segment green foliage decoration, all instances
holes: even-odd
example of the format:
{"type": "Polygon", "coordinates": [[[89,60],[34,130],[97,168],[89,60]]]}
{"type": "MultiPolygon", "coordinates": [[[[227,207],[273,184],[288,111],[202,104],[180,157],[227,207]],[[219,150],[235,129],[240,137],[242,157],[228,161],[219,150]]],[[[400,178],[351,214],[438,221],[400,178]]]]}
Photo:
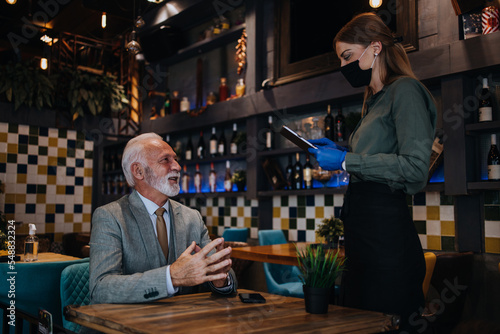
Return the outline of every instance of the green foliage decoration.
{"type": "Polygon", "coordinates": [[[308,244],[305,249],[301,251],[295,245],[297,252],[298,267],[301,273],[300,278],[303,284],[308,287],[325,288],[331,288],[334,284],[337,278],[344,269],[346,259],[344,257],[340,258],[338,256],[338,252],[331,250],[326,252],[322,244],[314,246],[308,244]]]}

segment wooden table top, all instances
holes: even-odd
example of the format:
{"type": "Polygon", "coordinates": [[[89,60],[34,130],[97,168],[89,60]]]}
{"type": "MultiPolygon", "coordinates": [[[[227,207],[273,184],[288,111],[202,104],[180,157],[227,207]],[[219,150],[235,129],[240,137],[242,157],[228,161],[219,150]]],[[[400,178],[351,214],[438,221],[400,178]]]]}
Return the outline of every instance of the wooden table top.
{"type": "MultiPolygon", "coordinates": [[[[177,296],[145,304],[101,304],[82,306],[69,306],[65,308],[65,315],[67,320],[107,333],[162,333],[171,332],[194,333],[238,333],[242,332],[265,333],[295,333],[299,332],[334,333],[376,333],[387,330],[392,322],[392,316],[376,312],[367,311],[330,305],[328,314],[317,315],[306,313],[304,300],[299,298],[287,297],[260,292],[268,301],[263,304],[246,304],[241,302],[237,296],[225,297],[206,293],[177,296]]],[[[240,289],[239,293],[251,293],[255,291],[240,289]]]]}
{"type": "Polygon", "coordinates": [[[24,254],[17,254],[22,258],[18,261],[15,262],[17,263],[35,263],[46,262],[50,262],[69,261],[78,260],[81,258],[61,254],[49,252],[38,253],[38,260],[34,262],[24,262],[24,254]]]}

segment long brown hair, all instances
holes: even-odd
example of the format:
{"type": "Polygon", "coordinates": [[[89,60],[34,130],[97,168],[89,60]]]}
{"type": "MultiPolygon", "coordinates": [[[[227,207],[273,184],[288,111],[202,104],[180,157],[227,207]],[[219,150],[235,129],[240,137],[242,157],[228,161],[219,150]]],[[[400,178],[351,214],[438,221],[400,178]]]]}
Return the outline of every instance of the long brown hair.
{"type": "MultiPolygon", "coordinates": [[[[356,16],[341,29],[335,37],[333,43],[335,49],[337,42],[342,42],[352,44],[359,44],[368,47],[371,42],[380,41],[383,47],[378,57],[379,59],[381,80],[384,85],[388,85],[402,77],[410,77],[416,79],[411,67],[408,57],[401,43],[396,42],[393,34],[380,17],[372,13],[363,13],[356,16]]],[[[371,89],[367,86],[364,96],[364,102],[372,95],[371,89]]],[[[363,112],[366,106],[363,105],[363,112]]]]}

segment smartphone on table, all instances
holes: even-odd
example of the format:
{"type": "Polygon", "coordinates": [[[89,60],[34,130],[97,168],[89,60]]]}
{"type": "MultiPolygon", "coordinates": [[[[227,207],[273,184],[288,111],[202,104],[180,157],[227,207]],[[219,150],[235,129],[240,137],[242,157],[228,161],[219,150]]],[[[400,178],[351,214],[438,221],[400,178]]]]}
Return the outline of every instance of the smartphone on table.
{"type": "Polygon", "coordinates": [[[266,300],[261,294],[257,293],[240,293],[239,296],[242,302],[245,303],[264,303],[267,301],[266,300]]]}

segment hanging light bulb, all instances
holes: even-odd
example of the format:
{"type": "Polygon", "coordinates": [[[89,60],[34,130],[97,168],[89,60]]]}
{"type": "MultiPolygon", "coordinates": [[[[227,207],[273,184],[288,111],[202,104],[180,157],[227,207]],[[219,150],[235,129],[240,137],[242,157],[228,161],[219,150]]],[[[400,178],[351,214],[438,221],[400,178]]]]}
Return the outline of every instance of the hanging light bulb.
{"type": "Polygon", "coordinates": [[[40,67],[42,70],[46,70],[48,67],[48,62],[47,58],[43,57],[42,57],[40,61],[40,67]]]}
{"type": "Polygon", "coordinates": [[[145,22],[143,18],[141,17],[143,16],[138,16],[136,20],[135,21],[135,27],[140,29],[141,28],[145,25],[145,22]]]}
{"type": "Polygon", "coordinates": [[[382,4],[382,0],[369,0],[369,3],[372,8],[379,8],[382,4]]]}
{"type": "Polygon", "coordinates": [[[106,12],[103,12],[102,15],[101,20],[101,24],[102,28],[106,28],[107,19],[106,12]]]}
{"type": "Polygon", "coordinates": [[[16,0],[6,0],[7,3],[11,5],[13,5],[18,1],[16,0]]]}
{"type": "Polygon", "coordinates": [[[136,37],[136,32],[134,29],[131,34],[131,38],[127,45],[126,46],[127,51],[133,54],[137,54],[142,51],[140,44],[137,42],[136,37]]]}

